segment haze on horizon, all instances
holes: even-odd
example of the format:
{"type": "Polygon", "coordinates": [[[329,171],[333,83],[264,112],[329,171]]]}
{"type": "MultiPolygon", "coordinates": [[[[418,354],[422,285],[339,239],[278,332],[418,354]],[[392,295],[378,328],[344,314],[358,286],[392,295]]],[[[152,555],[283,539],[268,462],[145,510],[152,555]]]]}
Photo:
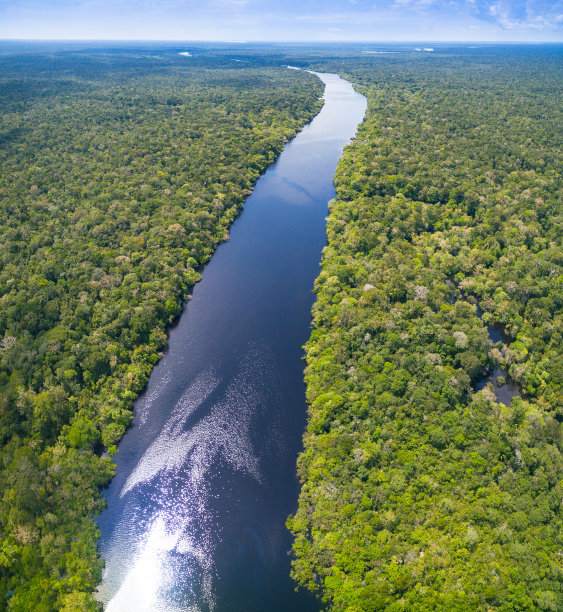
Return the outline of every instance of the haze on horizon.
{"type": "Polygon", "coordinates": [[[376,41],[384,42],[436,41],[563,42],[563,0],[284,0],[51,0],[0,0],[0,39],[146,40],[303,42],[376,41]]]}

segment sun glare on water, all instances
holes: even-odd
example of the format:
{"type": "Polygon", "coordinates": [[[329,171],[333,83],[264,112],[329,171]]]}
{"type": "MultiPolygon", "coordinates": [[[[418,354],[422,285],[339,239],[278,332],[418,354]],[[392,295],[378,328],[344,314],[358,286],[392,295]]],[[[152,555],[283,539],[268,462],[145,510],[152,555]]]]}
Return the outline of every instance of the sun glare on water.
{"type": "Polygon", "coordinates": [[[169,533],[162,517],[157,517],[149,533],[145,544],[115,597],[108,603],[107,612],[140,612],[152,610],[171,610],[170,605],[166,603],[166,608],[159,604],[159,592],[167,580],[163,573],[167,568],[167,555],[176,547],[181,536],[181,531],[169,533]]]}

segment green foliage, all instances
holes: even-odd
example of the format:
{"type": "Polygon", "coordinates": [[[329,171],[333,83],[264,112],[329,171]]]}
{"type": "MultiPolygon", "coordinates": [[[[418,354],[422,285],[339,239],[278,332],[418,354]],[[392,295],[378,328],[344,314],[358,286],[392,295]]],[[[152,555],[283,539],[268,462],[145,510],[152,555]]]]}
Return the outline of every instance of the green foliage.
{"type": "Polygon", "coordinates": [[[309,423],[298,468],[302,486],[298,511],[287,523],[295,536],[293,574],[300,584],[320,593],[331,609],[351,612],[383,610],[563,610],[561,408],[562,321],[561,246],[561,57],[557,48],[547,55],[518,49],[512,51],[460,53],[434,58],[393,57],[324,63],[360,84],[369,101],[366,119],[338,167],[336,181],[338,198],[331,206],[322,270],[316,282],[315,328],[306,346],[309,423]],[[524,393],[506,408],[487,391],[473,393],[475,383],[496,363],[505,365],[524,393]],[[474,304],[479,303],[485,322],[502,326],[512,342],[493,344],[474,304]]]}
{"type": "Polygon", "coordinates": [[[199,278],[199,270],[223,239],[256,180],[282,149],[284,143],[318,112],[321,84],[310,75],[278,68],[236,67],[224,58],[207,65],[179,62],[176,58],[121,54],[82,55],[71,53],[4,54],[0,58],[0,439],[2,445],[0,473],[0,607],[15,610],[97,610],[92,591],[101,578],[101,562],[96,553],[97,530],[92,517],[104,507],[99,490],[113,476],[113,462],[101,452],[108,448],[111,454],[130,422],[132,403],[145,384],[167,341],[165,330],[180,313],[189,290],[199,278]]]}

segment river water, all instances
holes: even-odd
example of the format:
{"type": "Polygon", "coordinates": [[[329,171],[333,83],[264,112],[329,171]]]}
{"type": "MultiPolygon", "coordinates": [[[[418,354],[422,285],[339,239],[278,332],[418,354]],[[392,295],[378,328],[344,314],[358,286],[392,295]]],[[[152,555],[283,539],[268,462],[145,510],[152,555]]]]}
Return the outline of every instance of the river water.
{"type": "Polygon", "coordinates": [[[169,349],[154,370],[145,393],[136,403],[133,425],[118,447],[116,476],[105,493],[108,509],[97,520],[102,534],[99,546],[106,565],[98,596],[110,612],[177,611],[260,612],[315,611],[321,607],[308,593],[297,592],[289,576],[291,539],[284,522],[297,506],[296,460],[306,422],[302,350],[310,332],[311,292],[325,242],[325,221],[328,201],[335,197],[333,178],[338,159],[363,118],[367,101],[347,82],[332,74],[317,74],[325,83],[325,104],[315,119],[287,145],[276,163],[261,177],[231,231],[231,240],[220,246],[205,270],[177,326],[170,332],[169,349]]]}

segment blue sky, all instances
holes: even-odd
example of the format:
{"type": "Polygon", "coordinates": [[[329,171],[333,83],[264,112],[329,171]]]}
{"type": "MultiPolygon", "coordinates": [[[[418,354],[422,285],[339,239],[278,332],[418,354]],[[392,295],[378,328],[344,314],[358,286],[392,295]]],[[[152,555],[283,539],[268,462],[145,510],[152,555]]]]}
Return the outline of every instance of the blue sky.
{"type": "Polygon", "coordinates": [[[563,0],[261,0],[0,0],[0,38],[91,39],[270,41],[563,41],[563,0]]]}

